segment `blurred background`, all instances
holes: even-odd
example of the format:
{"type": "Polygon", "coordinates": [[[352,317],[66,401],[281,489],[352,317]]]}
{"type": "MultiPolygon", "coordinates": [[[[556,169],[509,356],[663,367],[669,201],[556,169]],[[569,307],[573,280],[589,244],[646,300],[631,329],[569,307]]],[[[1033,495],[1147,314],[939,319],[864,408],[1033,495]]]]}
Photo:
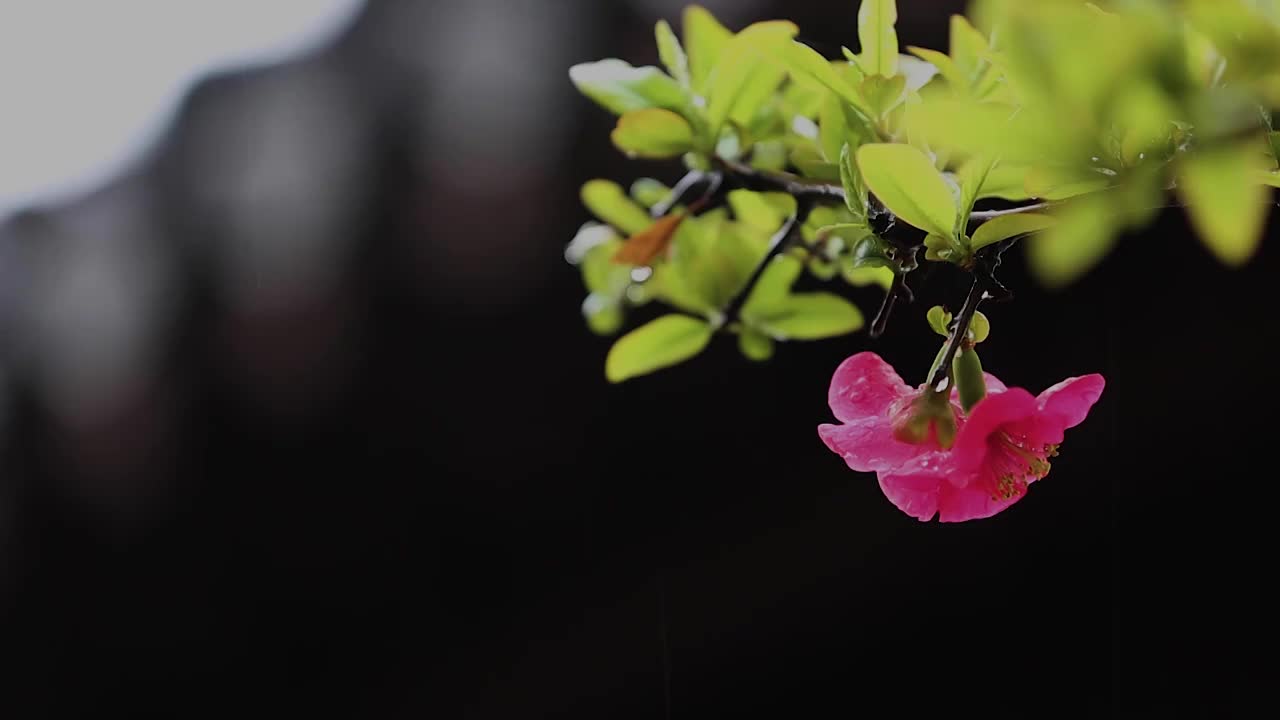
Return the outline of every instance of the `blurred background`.
{"type": "MultiPolygon", "coordinates": [[[[0,697],[4,717],[205,717],[265,713],[363,718],[649,718],[918,716],[943,711],[999,717],[1231,717],[1253,707],[1265,685],[1250,651],[1269,648],[1262,495],[1269,396],[1249,391],[1273,385],[1275,229],[1253,266],[1229,273],[1209,258],[1174,208],[1079,284],[1053,295],[1035,286],[1014,256],[1004,275],[1018,300],[988,309],[995,330],[983,359],[1006,382],[1038,391],[1070,375],[1104,372],[1109,388],[1087,423],[1072,431],[1052,475],[1015,508],[990,520],[956,526],[916,523],[884,500],[872,476],[854,474],[817,439],[831,371],[848,354],[873,347],[914,382],[937,349],[923,311],[963,295],[963,278],[940,271],[916,281],[921,299],[899,312],[885,340],[851,339],[782,347],[770,364],[752,365],[726,340],[687,366],[615,387],[602,378],[608,341],[589,334],[578,311],[584,292],[562,249],[586,217],[576,189],[590,177],[677,179],[678,166],[628,162],[608,142],[613,118],[576,94],[566,76],[570,64],[610,56],[654,64],[653,22],[678,19],[682,0],[283,0],[272,2],[48,1],[0,6],[0,358],[0,648],[11,659],[0,697]]],[[[833,55],[856,40],[856,1],[704,0],[729,27],[781,16],[798,22],[805,40],[833,55]]],[[[945,49],[948,18],[963,2],[900,2],[903,42],[945,49]]],[[[868,314],[880,299],[867,288],[850,292],[868,314]]]]}

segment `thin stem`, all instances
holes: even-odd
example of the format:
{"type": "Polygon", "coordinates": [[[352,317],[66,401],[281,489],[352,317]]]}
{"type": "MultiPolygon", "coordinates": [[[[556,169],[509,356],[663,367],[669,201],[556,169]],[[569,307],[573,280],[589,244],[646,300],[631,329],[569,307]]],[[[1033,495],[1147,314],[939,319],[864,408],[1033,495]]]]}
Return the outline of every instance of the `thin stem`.
{"type": "Polygon", "coordinates": [[[697,210],[709,202],[719,189],[724,181],[724,176],[720,173],[705,173],[700,170],[690,170],[667,194],[658,204],[649,209],[649,214],[656,218],[664,218],[675,206],[685,202],[685,196],[701,182],[707,182],[707,190],[704,190],[700,197],[691,204],[690,210],[697,210]]]}
{"type": "MultiPolygon", "coordinates": [[[[845,202],[845,192],[842,185],[807,179],[790,173],[756,169],[743,162],[722,158],[715,158],[716,162],[730,175],[749,189],[768,190],[789,193],[798,199],[803,197],[820,200],[845,202]]],[[[970,214],[970,222],[983,222],[1002,216],[1036,211],[1046,209],[1057,204],[1052,202],[1042,202],[1030,205],[1001,210],[975,211],[970,214]]]]}
{"type": "Polygon", "coordinates": [[[808,207],[798,199],[797,212],[786,220],[784,224],[771,238],[765,255],[754,269],[751,275],[740,291],[730,300],[723,311],[723,324],[727,325],[740,319],[741,312],[753,290],[775,257],[788,248],[790,239],[799,226],[802,213],[807,214],[808,207]]]}
{"type": "Polygon", "coordinates": [[[716,162],[730,175],[747,189],[783,192],[793,195],[798,201],[804,198],[816,201],[845,202],[845,194],[842,186],[803,178],[789,173],[763,170],[759,170],[739,161],[716,157],[716,162]]]}
{"type": "Polygon", "coordinates": [[[1034,204],[1001,210],[975,211],[970,214],[970,222],[984,222],[998,217],[1036,211],[1051,208],[1057,203],[1047,202],[1043,202],[1034,204]]]}
{"type": "Polygon", "coordinates": [[[964,304],[951,329],[941,361],[928,381],[929,387],[935,390],[948,389],[938,387],[950,377],[952,364],[961,345],[968,335],[969,327],[979,304],[984,300],[986,283],[981,275],[975,274],[973,283],[964,304]]]}

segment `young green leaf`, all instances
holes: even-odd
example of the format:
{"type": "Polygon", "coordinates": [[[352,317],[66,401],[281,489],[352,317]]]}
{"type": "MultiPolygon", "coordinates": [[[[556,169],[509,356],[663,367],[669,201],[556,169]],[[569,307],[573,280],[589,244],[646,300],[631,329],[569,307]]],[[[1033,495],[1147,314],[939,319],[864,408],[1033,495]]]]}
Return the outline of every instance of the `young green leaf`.
{"type": "Polygon", "coordinates": [[[671,191],[669,187],[660,181],[650,178],[639,178],[632,183],[630,190],[630,196],[638,203],[647,208],[651,208],[665,200],[671,191]]]}
{"type": "Polygon", "coordinates": [[[981,188],[995,163],[995,158],[990,156],[976,156],[964,164],[957,173],[957,179],[960,189],[960,200],[958,206],[956,232],[957,237],[962,236],[967,228],[968,220],[981,188]]]}
{"type": "Polygon", "coordinates": [[[953,316],[941,306],[934,306],[927,312],[926,319],[928,324],[933,329],[935,333],[945,338],[950,336],[950,326],[953,316]]]}
{"type": "Polygon", "coordinates": [[[731,32],[716,20],[710,12],[700,6],[692,5],[685,10],[683,16],[683,31],[684,43],[687,53],[693,90],[699,94],[705,94],[708,81],[721,56],[722,52],[732,36],[731,32]]]}
{"type": "Polygon", "coordinates": [[[1038,166],[1030,169],[1025,176],[1024,184],[1027,194],[1031,197],[1047,200],[1063,200],[1105,189],[1111,182],[1108,176],[1087,167],[1038,166]]]}
{"type": "Polygon", "coordinates": [[[777,57],[793,75],[803,81],[820,85],[836,95],[859,112],[865,125],[870,126],[871,110],[856,88],[833,67],[832,63],[811,48],[799,42],[793,42],[776,48],[777,57]]]}
{"type": "Polygon", "coordinates": [[[800,172],[804,177],[833,182],[840,182],[840,171],[837,163],[829,163],[813,145],[799,145],[792,150],[790,157],[790,161],[800,172]]]}
{"type": "Polygon", "coordinates": [[[973,343],[978,344],[986,341],[990,335],[991,328],[989,319],[981,311],[975,311],[970,323],[969,332],[969,336],[973,343]]]}
{"type": "Polygon", "coordinates": [[[763,362],[769,360],[775,352],[775,345],[774,340],[758,331],[748,327],[742,329],[738,339],[740,352],[749,359],[758,362],[763,362]]]}
{"type": "Polygon", "coordinates": [[[907,51],[918,58],[932,65],[943,77],[954,91],[961,92],[967,87],[967,82],[956,66],[951,57],[939,51],[915,46],[908,46],[907,51]]]}
{"type": "Polygon", "coordinates": [[[1054,224],[1055,220],[1052,216],[1032,213],[1020,213],[996,217],[980,225],[971,238],[970,249],[975,251],[992,244],[1014,237],[1027,235],[1045,230],[1054,224]]]}
{"type": "Polygon", "coordinates": [[[755,322],[756,326],[776,340],[815,340],[844,335],[861,329],[865,323],[862,313],[848,301],[837,295],[819,292],[792,294],[763,311],[755,322]]]}
{"type": "Polygon", "coordinates": [[[899,75],[889,78],[877,75],[869,75],[863,81],[860,88],[861,93],[876,118],[882,118],[902,103],[906,96],[906,77],[899,75]]]}
{"type": "Polygon", "coordinates": [[[866,185],[887,208],[904,221],[929,233],[953,239],[957,213],[955,201],[950,188],[927,156],[920,149],[904,144],[868,144],[859,148],[856,154],[857,164],[866,185]]]}
{"type": "Polygon", "coordinates": [[[869,75],[893,76],[897,73],[898,41],[894,26],[897,20],[896,0],[863,0],[858,13],[858,34],[862,52],[861,57],[863,70],[869,75]]]}
{"type": "Polygon", "coordinates": [[[891,288],[894,278],[894,272],[886,267],[880,267],[858,266],[852,258],[842,258],[840,268],[842,276],[847,283],[856,287],[878,286],[887,291],[891,288]]]}
{"type": "Polygon", "coordinates": [[[765,270],[743,308],[744,316],[751,317],[771,310],[786,300],[792,287],[804,270],[802,263],[794,257],[787,255],[778,255],[765,270]]]}
{"type": "Polygon", "coordinates": [[[819,145],[825,159],[832,163],[838,162],[842,150],[849,142],[848,136],[849,132],[842,100],[834,94],[828,94],[820,109],[819,116],[819,145]]]}
{"type": "Polygon", "coordinates": [[[678,38],[668,23],[664,20],[660,20],[655,27],[655,34],[660,58],[670,75],[683,87],[687,89],[692,88],[692,82],[688,58],[678,38]]]}
{"type": "Polygon", "coordinates": [[[1114,212],[1104,198],[1084,197],[1067,204],[1056,216],[1056,223],[1026,243],[1028,260],[1031,268],[1046,286],[1057,288],[1065,286],[1095,266],[1113,247],[1118,230],[1114,221],[1114,212]]]}
{"type": "Polygon", "coordinates": [[[773,63],[779,48],[786,44],[799,32],[795,24],[784,21],[768,21],[751,25],[733,37],[724,49],[706,91],[708,97],[707,118],[712,135],[716,136],[735,109],[741,107],[754,109],[757,104],[774,92],[785,76],[785,71],[773,63]]]}
{"type": "Polygon", "coordinates": [[[654,222],[647,212],[628,197],[620,185],[612,181],[597,179],[585,183],[581,190],[581,201],[600,220],[629,235],[643,231],[654,222]]]}
{"type": "Polygon", "coordinates": [[[1013,201],[1029,200],[1031,196],[1027,193],[1025,180],[1030,168],[1000,161],[988,173],[979,191],[977,199],[996,198],[1013,201]]]}
{"type": "Polygon", "coordinates": [[[671,314],[661,317],[625,335],[614,344],[606,358],[605,377],[614,384],[681,363],[697,355],[709,344],[714,331],[706,321],[682,315],[671,314]]]}
{"type": "Polygon", "coordinates": [[[673,158],[692,150],[694,138],[692,128],[684,118],[677,114],[667,110],[653,108],[629,112],[621,116],[611,136],[614,145],[629,156],[657,159],[673,158]]]}
{"type": "Polygon", "coordinates": [[[615,59],[607,59],[596,62],[576,65],[569,70],[571,82],[585,95],[606,109],[618,115],[633,111],[651,108],[660,108],[680,112],[689,107],[689,97],[677,82],[657,68],[649,66],[637,68],[623,61],[615,59]]]}
{"type": "Polygon", "coordinates": [[[845,198],[846,206],[854,218],[854,224],[867,225],[867,211],[868,193],[854,159],[851,147],[845,144],[840,156],[840,179],[845,192],[845,198]]]}
{"type": "Polygon", "coordinates": [[[1246,144],[1234,148],[1208,151],[1188,156],[1182,165],[1178,187],[1192,221],[1203,241],[1219,260],[1229,265],[1238,266],[1250,259],[1260,243],[1268,210],[1267,200],[1269,191],[1254,180],[1261,166],[1253,149],[1246,144]]]}
{"type": "Polygon", "coordinates": [[[762,193],[746,190],[733,190],[728,195],[729,206],[738,220],[754,228],[770,233],[775,232],[794,211],[795,201],[791,196],[779,193],[762,193]]]}
{"type": "Polygon", "coordinates": [[[625,314],[621,305],[617,300],[600,294],[592,293],[582,303],[582,311],[590,330],[597,335],[606,336],[612,336],[620,330],[625,320],[625,314]]]}

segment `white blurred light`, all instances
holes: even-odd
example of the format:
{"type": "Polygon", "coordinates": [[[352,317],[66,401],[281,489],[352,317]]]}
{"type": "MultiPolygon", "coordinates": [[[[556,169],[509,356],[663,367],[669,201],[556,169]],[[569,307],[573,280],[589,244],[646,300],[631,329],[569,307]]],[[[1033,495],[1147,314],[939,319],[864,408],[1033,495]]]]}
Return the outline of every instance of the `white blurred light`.
{"type": "Polygon", "coordinates": [[[0,96],[5,99],[0,121],[0,215],[28,202],[51,201],[88,190],[128,165],[166,124],[179,98],[194,80],[209,71],[277,60],[326,42],[355,15],[363,0],[113,0],[104,3],[79,0],[0,1],[0,96]]]}

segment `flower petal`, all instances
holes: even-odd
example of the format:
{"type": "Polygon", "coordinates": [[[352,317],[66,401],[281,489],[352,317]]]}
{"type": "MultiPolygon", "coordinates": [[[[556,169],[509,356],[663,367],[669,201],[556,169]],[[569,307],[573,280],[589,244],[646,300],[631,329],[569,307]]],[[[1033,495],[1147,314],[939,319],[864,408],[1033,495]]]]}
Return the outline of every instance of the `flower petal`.
{"type": "Polygon", "coordinates": [[[1092,374],[1087,376],[1069,378],[1049,388],[1040,394],[1037,400],[1043,413],[1057,416],[1063,424],[1065,429],[1079,425],[1085,418],[1102,393],[1105,386],[1105,380],[1101,374],[1092,374]]]}
{"type": "Polygon", "coordinates": [[[879,484],[886,497],[903,512],[921,521],[929,521],[938,513],[940,487],[945,484],[938,476],[929,472],[916,472],[889,471],[878,474],[879,484]]]}
{"type": "Polygon", "coordinates": [[[1025,495],[1020,495],[1009,499],[995,500],[976,483],[971,483],[966,487],[955,487],[948,483],[942,483],[938,498],[939,514],[939,521],[952,523],[987,518],[999,513],[1018,502],[1025,495]]]}
{"type": "Polygon", "coordinates": [[[870,417],[840,425],[826,424],[818,426],[819,435],[831,450],[844,458],[850,468],[859,472],[876,472],[896,468],[912,458],[929,451],[928,447],[901,442],[894,438],[889,416],[885,415],[878,417],[870,417]]]}
{"type": "Polygon", "coordinates": [[[852,356],[844,361],[834,373],[829,391],[829,404],[835,416],[844,423],[877,416],[887,416],[890,405],[913,392],[890,365],[873,352],[864,352],[852,356]]]}
{"type": "Polygon", "coordinates": [[[1003,425],[1022,422],[1034,416],[1037,410],[1037,400],[1023,388],[1012,388],[1005,391],[989,395],[976,405],[959,431],[953,451],[955,468],[961,472],[975,471],[982,463],[988,451],[987,438],[1003,425]]]}

